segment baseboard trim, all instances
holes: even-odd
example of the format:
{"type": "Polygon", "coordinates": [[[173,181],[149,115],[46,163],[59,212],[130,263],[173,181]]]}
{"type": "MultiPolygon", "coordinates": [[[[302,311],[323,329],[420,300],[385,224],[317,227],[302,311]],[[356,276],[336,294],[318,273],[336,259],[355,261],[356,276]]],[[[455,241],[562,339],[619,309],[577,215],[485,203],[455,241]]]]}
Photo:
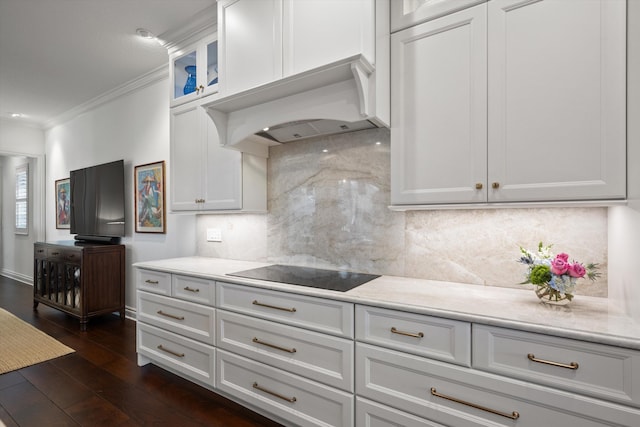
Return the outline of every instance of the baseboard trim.
{"type": "Polygon", "coordinates": [[[0,269],[0,276],[6,277],[15,280],[29,285],[33,285],[33,277],[16,272],[4,269],[0,269]]]}

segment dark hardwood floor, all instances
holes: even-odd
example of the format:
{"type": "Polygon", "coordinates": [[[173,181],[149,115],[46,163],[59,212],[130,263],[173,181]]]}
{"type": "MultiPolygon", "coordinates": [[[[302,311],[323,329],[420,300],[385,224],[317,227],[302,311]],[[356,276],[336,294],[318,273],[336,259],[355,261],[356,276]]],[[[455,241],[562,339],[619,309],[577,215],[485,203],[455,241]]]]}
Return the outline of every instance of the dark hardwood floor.
{"type": "Polygon", "coordinates": [[[75,350],[73,354],[8,373],[0,375],[0,426],[85,426],[235,426],[239,427],[254,426],[275,427],[279,425],[214,393],[150,364],[143,367],[137,367],[135,348],[135,322],[128,320],[122,322],[118,316],[110,315],[90,319],[86,333],[80,331],[78,320],[40,304],[37,311],[33,311],[32,287],[0,276],[0,306],[75,350]]]}

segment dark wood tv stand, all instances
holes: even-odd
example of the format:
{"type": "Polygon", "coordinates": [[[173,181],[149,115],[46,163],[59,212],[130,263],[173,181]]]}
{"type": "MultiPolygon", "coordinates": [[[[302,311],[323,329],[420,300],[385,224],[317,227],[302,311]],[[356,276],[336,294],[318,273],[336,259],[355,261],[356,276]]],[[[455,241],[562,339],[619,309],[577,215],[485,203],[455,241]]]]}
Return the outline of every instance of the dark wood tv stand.
{"type": "Polygon", "coordinates": [[[89,317],[118,312],[123,321],[125,314],[125,245],[68,242],[38,242],[34,244],[34,311],[40,302],[80,319],[80,330],[85,331],[89,317]]]}

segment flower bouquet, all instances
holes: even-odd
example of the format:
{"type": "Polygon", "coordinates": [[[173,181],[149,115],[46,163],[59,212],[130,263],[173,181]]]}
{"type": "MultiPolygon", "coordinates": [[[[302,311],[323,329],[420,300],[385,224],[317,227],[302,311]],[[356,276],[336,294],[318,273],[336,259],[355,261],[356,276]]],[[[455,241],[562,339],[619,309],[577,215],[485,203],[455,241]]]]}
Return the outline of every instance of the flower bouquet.
{"type": "Polygon", "coordinates": [[[591,263],[584,265],[576,261],[569,261],[569,254],[559,252],[556,256],[551,253],[551,245],[545,246],[540,242],[536,253],[520,247],[521,255],[519,262],[528,265],[528,270],[526,274],[526,280],[520,284],[532,284],[536,286],[535,291],[539,299],[545,303],[560,305],[568,304],[573,298],[577,279],[587,276],[590,280],[594,280],[601,275],[597,272],[598,264],[591,263]]]}

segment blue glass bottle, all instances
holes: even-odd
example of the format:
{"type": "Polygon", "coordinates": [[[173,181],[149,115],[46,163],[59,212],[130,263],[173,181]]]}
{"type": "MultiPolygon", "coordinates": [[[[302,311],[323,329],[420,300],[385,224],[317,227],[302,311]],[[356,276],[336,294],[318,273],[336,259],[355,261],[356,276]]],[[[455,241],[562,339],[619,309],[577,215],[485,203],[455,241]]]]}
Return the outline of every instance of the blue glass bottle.
{"type": "Polygon", "coordinates": [[[186,81],[185,85],[183,89],[183,94],[186,95],[195,91],[196,87],[196,65],[190,65],[185,67],[185,71],[188,73],[188,77],[186,81]]]}

